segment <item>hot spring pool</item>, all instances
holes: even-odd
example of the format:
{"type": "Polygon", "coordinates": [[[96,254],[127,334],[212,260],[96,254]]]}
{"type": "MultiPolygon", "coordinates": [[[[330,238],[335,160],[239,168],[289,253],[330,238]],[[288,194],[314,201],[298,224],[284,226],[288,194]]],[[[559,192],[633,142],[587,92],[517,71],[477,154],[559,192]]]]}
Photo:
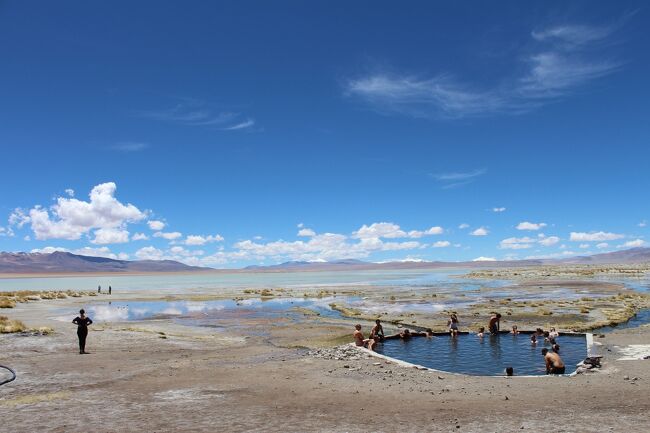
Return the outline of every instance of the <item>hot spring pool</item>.
{"type": "MultiPolygon", "coordinates": [[[[545,375],[545,364],[540,349],[547,347],[550,351],[550,343],[539,342],[534,347],[530,342],[530,335],[526,334],[512,335],[508,334],[490,335],[480,338],[473,334],[462,334],[453,339],[448,335],[433,337],[413,337],[409,340],[391,339],[377,345],[377,353],[407,362],[442,371],[475,375],[503,375],[506,367],[513,366],[515,376],[528,375],[545,375]]],[[[586,336],[582,334],[571,335],[563,334],[556,341],[561,346],[560,354],[566,366],[567,375],[575,370],[575,366],[587,356],[586,336]]]]}

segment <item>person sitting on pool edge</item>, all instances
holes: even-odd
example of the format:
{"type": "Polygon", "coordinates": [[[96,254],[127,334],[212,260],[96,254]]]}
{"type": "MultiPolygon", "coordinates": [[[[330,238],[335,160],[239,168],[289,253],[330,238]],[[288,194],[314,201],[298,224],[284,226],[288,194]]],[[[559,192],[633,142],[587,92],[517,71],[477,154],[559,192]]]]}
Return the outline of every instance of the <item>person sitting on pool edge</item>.
{"type": "Polygon", "coordinates": [[[383,342],[385,337],[384,333],[383,328],[379,319],[376,319],[375,324],[372,329],[370,334],[370,338],[377,341],[378,342],[383,342]]]}
{"type": "Polygon", "coordinates": [[[484,337],[485,333],[485,327],[480,327],[479,329],[479,333],[478,331],[477,336],[481,338],[484,337]]]}
{"type": "Polygon", "coordinates": [[[513,335],[518,335],[520,332],[519,333],[517,325],[513,325],[512,327],[512,331],[509,333],[513,335]]]}
{"type": "Polygon", "coordinates": [[[366,347],[369,349],[374,351],[375,344],[376,344],[375,340],[371,339],[364,339],[363,334],[361,331],[361,327],[360,323],[355,325],[355,330],[353,334],[356,346],[361,347],[366,347]]]}
{"type": "Polygon", "coordinates": [[[456,313],[452,313],[448,321],[448,327],[451,335],[453,336],[457,336],[458,334],[458,329],[459,321],[457,316],[456,313]]]}
{"type": "Polygon", "coordinates": [[[489,323],[489,327],[488,327],[491,334],[496,334],[499,332],[501,315],[500,313],[495,313],[490,319],[489,323]]]}
{"type": "Polygon", "coordinates": [[[565,374],[565,366],[559,354],[552,352],[545,348],[540,351],[544,357],[546,366],[546,374],[565,374]]]}

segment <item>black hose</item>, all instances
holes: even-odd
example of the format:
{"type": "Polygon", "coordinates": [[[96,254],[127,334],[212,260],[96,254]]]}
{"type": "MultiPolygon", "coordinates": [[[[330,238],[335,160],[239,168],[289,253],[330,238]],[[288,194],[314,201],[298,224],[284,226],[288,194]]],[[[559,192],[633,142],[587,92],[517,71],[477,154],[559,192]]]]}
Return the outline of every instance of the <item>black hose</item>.
{"type": "Polygon", "coordinates": [[[10,382],[16,379],[16,375],[15,371],[11,368],[3,365],[0,365],[0,368],[3,368],[7,370],[11,373],[12,377],[8,379],[1,381],[0,382],[0,386],[10,382]]]}

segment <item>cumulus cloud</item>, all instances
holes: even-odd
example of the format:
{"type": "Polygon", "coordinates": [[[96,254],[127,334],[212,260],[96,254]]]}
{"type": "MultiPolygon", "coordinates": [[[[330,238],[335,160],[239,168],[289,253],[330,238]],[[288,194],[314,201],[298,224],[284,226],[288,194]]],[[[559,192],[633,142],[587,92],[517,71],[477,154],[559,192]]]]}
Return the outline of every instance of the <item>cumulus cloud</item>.
{"type": "Polygon", "coordinates": [[[20,208],[16,208],[10,215],[8,221],[11,226],[15,226],[20,229],[26,224],[31,221],[31,219],[25,210],[20,208]]]}
{"type": "Polygon", "coordinates": [[[225,240],[221,235],[217,234],[215,235],[210,235],[206,236],[200,235],[188,235],[183,243],[186,245],[198,246],[208,244],[206,243],[219,242],[225,240]]]}
{"type": "Polygon", "coordinates": [[[298,232],[298,236],[305,237],[311,237],[316,235],[315,231],[311,229],[307,228],[301,228],[298,232]]]}
{"type": "Polygon", "coordinates": [[[533,244],[537,242],[537,239],[528,237],[517,238],[512,236],[511,238],[503,239],[500,243],[499,248],[504,249],[514,249],[512,250],[521,249],[525,249],[532,248],[533,244]]]}
{"type": "Polygon", "coordinates": [[[13,237],[14,235],[14,233],[11,227],[4,227],[0,226],[0,237],[13,237]]]}
{"type": "Polygon", "coordinates": [[[151,220],[147,222],[147,223],[150,229],[154,231],[158,231],[163,230],[166,225],[164,222],[157,220],[151,220]]]}
{"type": "Polygon", "coordinates": [[[543,235],[540,234],[539,244],[543,245],[544,246],[551,246],[556,244],[560,242],[560,238],[556,236],[551,236],[547,237],[543,235]]]}
{"type": "Polygon", "coordinates": [[[452,244],[448,241],[438,241],[433,244],[432,243],[432,247],[437,248],[442,248],[450,246],[452,244]]]}
{"type": "Polygon", "coordinates": [[[457,227],[462,230],[462,229],[466,229],[470,227],[470,225],[466,223],[462,223],[457,227]]]}
{"type": "Polygon", "coordinates": [[[407,232],[401,229],[399,225],[388,222],[381,222],[379,223],[374,223],[368,226],[364,224],[363,226],[352,234],[353,238],[362,239],[387,238],[387,239],[398,238],[419,238],[425,236],[442,234],[444,231],[442,227],[434,226],[424,231],[414,230],[407,232]]]}
{"type": "Polygon", "coordinates": [[[470,235],[475,236],[485,236],[489,234],[489,232],[486,228],[482,227],[479,227],[470,233],[470,235]]]}
{"type": "Polygon", "coordinates": [[[77,240],[83,235],[94,229],[116,229],[123,230],[128,223],[136,222],[141,220],[146,216],[138,208],[131,204],[124,204],[115,199],[116,183],[108,182],[94,187],[89,194],[90,200],[87,202],[72,198],[59,197],[56,204],[47,209],[37,205],[29,211],[29,222],[36,238],[40,240],[57,239],[77,240]]]}
{"type": "Polygon", "coordinates": [[[158,231],[153,234],[153,236],[159,238],[163,238],[167,240],[175,240],[181,237],[182,237],[182,233],[178,232],[166,232],[158,231]]]}
{"type": "Polygon", "coordinates": [[[604,242],[603,243],[599,243],[595,246],[599,249],[602,249],[610,247],[609,246],[609,244],[604,242]]]}
{"type": "Polygon", "coordinates": [[[598,232],[570,232],[570,240],[576,242],[596,242],[616,240],[625,237],[625,235],[613,233],[600,231],[598,232]]]}
{"type": "Polygon", "coordinates": [[[94,231],[95,238],[91,242],[95,244],[108,244],[125,243],[129,241],[129,232],[123,229],[109,228],[102,228],[94,231]]]}
{"type": "Polygon", "coordinates": [[[507,210],[506,207],[496,207],[492,208],[492,211],[496,213],[500,213],[505,211],[507,210]]]}
{"type": "Polygon", "coordinates": [[[136,241],[141,240],[148,240],[149,238],[146,234],[142,233],[137,233],[132,236],[132,240],[136,241]]]}
{"type": "Polygon", "coordinates": [[[646,242],[642,239],[636,239],[634,240],[628,241],[619,246],[619,248],[633,248],[642,247],[646,245],[646,242]]]}
{"type": "Polygon", "coordinates": [[[517,230],[521,230],[536,231],[541,229],[547,226],[547,224],[545,223],[533,223],[526,221],[522,222],[520,222],[516,227],[517,230]]]}

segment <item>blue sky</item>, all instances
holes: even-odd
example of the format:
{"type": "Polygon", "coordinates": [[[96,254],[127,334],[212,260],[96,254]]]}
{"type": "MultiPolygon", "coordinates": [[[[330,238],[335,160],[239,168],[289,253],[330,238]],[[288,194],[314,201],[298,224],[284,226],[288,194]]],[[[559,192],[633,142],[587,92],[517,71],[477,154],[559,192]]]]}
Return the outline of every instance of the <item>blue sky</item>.
{"type": "Polygon", "coordinates": [[[649,202],[650,12],[644,2],[459,2],[332,2],[51,2],[29,3],[8,1],[0,5],[0,141],[3,162],[0,179],[0,251],[65,251],[125,258],[172,258],[194,264],[225,267],[296,260],[355,258],[366,260],[472,260],[478,258],[558,257],[648,245],[649,202]]]}

